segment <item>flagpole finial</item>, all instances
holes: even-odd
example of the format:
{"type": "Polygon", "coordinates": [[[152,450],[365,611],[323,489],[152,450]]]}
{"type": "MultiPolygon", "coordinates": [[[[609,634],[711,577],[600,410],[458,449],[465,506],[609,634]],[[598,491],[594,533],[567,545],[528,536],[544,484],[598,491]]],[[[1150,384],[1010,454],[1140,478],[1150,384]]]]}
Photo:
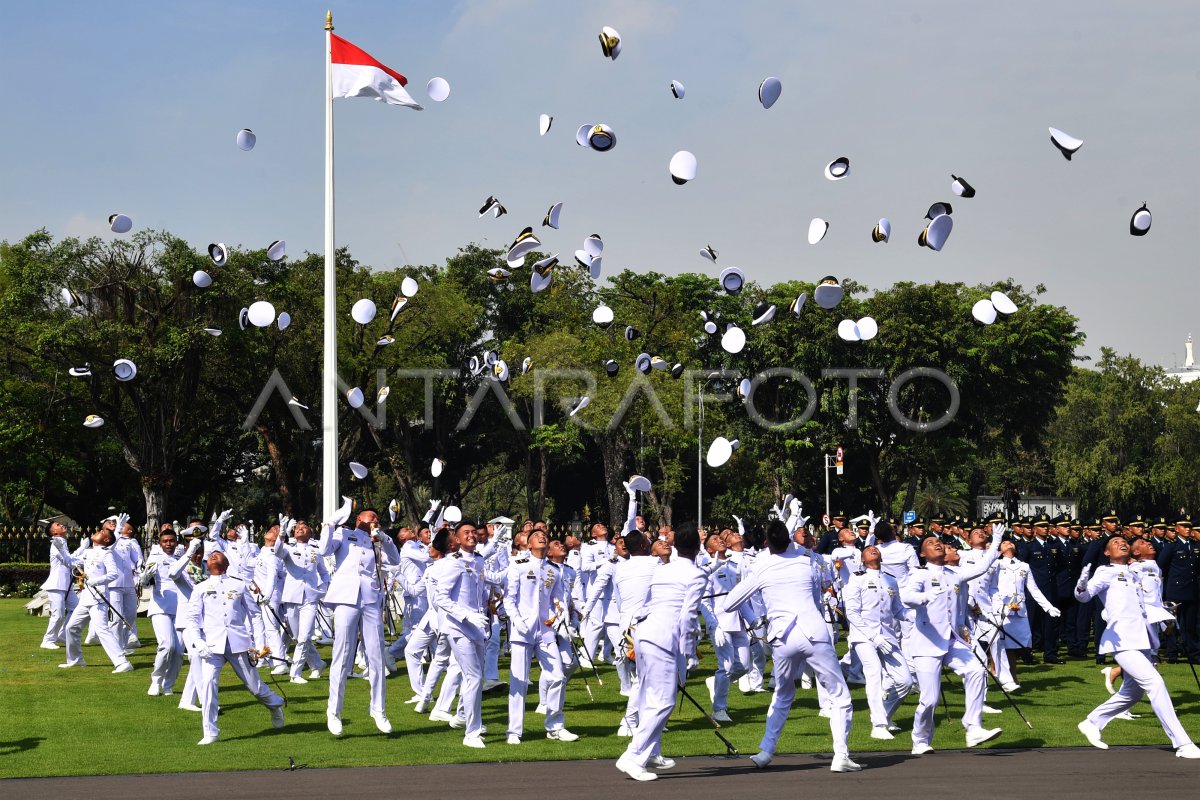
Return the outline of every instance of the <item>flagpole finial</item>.
{"type": "Polygon", "coordinates": [[[332,14],[331,10],[327,11],[325,27],[325,30],[330,31],[334,30],[332,18],[332,14]]]}

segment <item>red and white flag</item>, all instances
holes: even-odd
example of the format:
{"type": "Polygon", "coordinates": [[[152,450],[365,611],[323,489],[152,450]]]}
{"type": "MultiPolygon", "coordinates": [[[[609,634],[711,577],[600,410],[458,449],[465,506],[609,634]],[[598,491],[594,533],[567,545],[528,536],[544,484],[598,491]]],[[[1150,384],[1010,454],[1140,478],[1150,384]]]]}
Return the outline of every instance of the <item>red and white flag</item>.
{"type": "Polygon", "coordinates": [[[372,97],[384,103],[403,106],[419,110],[423,108],[406,92],[407,79],[401,74],[384,65],[367,53],[348,41],[330,33],[330,50],[333,97],[372,97]]]}

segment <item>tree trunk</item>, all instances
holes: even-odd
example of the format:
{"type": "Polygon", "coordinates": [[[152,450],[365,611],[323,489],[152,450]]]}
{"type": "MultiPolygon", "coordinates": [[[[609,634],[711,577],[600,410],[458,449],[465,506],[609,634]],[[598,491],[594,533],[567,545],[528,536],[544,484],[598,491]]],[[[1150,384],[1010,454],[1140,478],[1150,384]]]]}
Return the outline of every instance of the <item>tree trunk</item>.
{"type": "Polygon", "coordinates": [[[280,506],[284,514],[290,517],[295,515],[295,502],[290,477],[278,443],[269,428],[260,421],[256,426],[264,441],[275,472],[277,489],[280,496],[280,506]]]}
{"type": "Polygon", "coordinates": [[[891,499],[884,485],[880,470],[879,457],[879,450],[868,450],[869,455],[868,462],[871,482],[881,505],[881,510],[878,515],[886,519],[891,513],[891,499]]]}
{"type": "Polygon", "coordinates": [[[157,481],[149,480],[144,477],[142,481],[142,488],[146,507],[147,529],[156,533],[159,528],[166,497],[166,488],[157,481]]]}
{"type": "Polygon", "coordinates": [[[601,452],[604,472],[605,488],[605,495],[608,505],[609,526],[618,530],[622,527],[624,520],[622,516],[626,505],[627,495],[623,485],[623,479],[625,463],[625,446],[619,433],[598,432],[596,436],[601,452]]]}
{"type": "Polygon", "coordinates": [[[544,449],[538,449],[538,468],[539,472],[538,481],[538,485],[535,503],[533,506],[533,519],[542,519],[545,511],[549,468],[547,456],[544,449]]]}

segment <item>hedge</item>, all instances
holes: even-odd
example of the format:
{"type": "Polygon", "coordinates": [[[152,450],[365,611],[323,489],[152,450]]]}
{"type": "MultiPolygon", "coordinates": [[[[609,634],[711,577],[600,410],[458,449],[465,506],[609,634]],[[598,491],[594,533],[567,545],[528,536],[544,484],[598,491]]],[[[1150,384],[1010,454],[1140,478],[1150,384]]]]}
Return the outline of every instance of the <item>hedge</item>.
{"type": "Polygon", "coordinates": [[[7,586],[14,587],[24,583],[32,582],[39,585],[47,579],[50,567],[48,563],[0,563],[0,586],[7,586]]]}

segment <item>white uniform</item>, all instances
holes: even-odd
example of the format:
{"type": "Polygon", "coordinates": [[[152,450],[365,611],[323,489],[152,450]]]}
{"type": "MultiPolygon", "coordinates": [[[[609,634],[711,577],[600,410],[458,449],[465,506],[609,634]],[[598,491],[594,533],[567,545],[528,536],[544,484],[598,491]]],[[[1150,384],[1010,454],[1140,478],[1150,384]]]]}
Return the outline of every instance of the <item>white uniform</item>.
{"type": "Polygon", "coordinates": [[[753,568],[724,600],[723,607],[731,611],[750,601],[755,592],[760,592],[767,620],[767,638],[772,650],[775,684],[760,750],[769,754],[774,753],[795,696],[795,683],[804,665],[811,668],[823,689],[829,715],[834,755],[848,757],[848,737],[852,715],[851,696],[839,666],[829,625],[823,620],[822,607],[825,586],[821,576],[823,569],[806,549],[794,547],[780,554],[761,554],[756,560],[753,568]]]}
{"type": "Polygon", "coordinates": [[[582,611],[584,620],[592,619],[594,615],[599,615],[605,640],[614,652],[614,662],[618,676],[622,694],[630,693],[632,668],[627,659],[620,656],[622,630],[620,626],[620,615],[613,600],[613,579],[616,569],[624,560],[614,555],[599,565],[585,599],[582,611]]]}
{"type": "Polygon", "coordinates": [[[433,567],[438,562],[431,559],[423,570],[417,585],[408,587],[414,594],[419,593],[423,598],[417,602],[426,610],[410,629],[404,652],[410,682],[414,695],[428,703],[439,679],[449,663],[450,654],[448,638],[442,637],[438,611],[432,603],[433,587],[436,577],[433,567]],[[435,651],[431,659],[428,672],[423,671],[422,658],[432,645],[435,651]]]}
{"type": "Polygon", "coordinates": [[[289,674],[293,679],[302,677],[304,667],[315,670],[324,669],[326,665],[313,642],[319,603],[329,582],[329,575],[317,544],[313,541],[284,544],[281,537],[276,540],[275,550],[282,562],[285,572],[280,600],[284,616],[296,640],[289,674]]]}
{"type": "MultiPolygon", "coordinates": [[[[285,659],[287,644],[283,639],[287,634],[280,623],[283,621],[281,603],[282,591],[286,573],[282,562],[274,548],[266,547],[259,549],[255,560],[253,581],[251,585],[252,595],[258,606],[263,634],[263,642],[256,642],[256,646],[266,645],[271,655],[280,659],[285,659]]],[[[277,675],[287,671],[287,665],[282,661],[269,660],[277,675]]]]}
{"type": "MultiPolygon", "coordinates": [[[[367,675],[371,693],[369,710],[372,716],[386,716],[386,673],[383,667],[383,589],[379,581],[375,543],[370,532],[358,529],[340,528],[333,530],[327,525],[318,543],[318,556],[332,556],[335,564],[323,602],[334,610],[334,644],[329,678],[330,686],[327,714],[341,719],[345,685],[349,675],[360,635],[367,662],[367,675]]],[[[393,564],[398,564],[399,554],[392,538],[381,534],[378,540],[383,560],[393,564]]]]}
{"type": "Polygon", "coordinates": [[[433,604],[440,610],[442,626],[455,660],[462,674],[461,696],[465,719],[465,739],[478,739],[482,733],[481,706],[484,662],[487,640],[491,632],[491,625],[486,613],[487,579],[482,556],[460,551],[451,554],[430,568],[434,583],[433,604]]]}
{"type": "MultiPolygon", "coordinates": [[[[579,664],[570,632],[574,619],[581,616],[583,604],[582,591],[576,570],[568,564],[552,564],[559,571],[559,577],[555,585],[553,598],[554,608],[560,613],[554,629],[562,671],[564,694],[565,701],[565,689],[579,664]]],[[[549,682],[545,672],[539,678],[539,705],[547,706],[549,682]]]]}
{"type": "Polygon", "coordinates": [[[1029,566],[1019,559],[999,558],[987,575],[980,578],[981,583],[993,577],[992,593],[986,605],[979,604],[985,615],[976,635],[989,640],[992,659],[997,666],[997,678],[1005,689],[1011,691],[1014,678],[1005,650],[1030,648],[1032,644],[1026,600],[1029,596],[1048,614],[1057,614],[1057,610],[1030,578],[1029,566]]]}
{"type": "Polygon", "coordinates": [[[130,668],[125,652],[124,622],[109,619],[110,610],[106,593],[108,585],[118,579],[120,568],[110,547],[92,547],[81,548],[81,557],[68,556],[67,560],[73,568],[81,565],[85,571],[86,583],[78,603],[68,618],[65,631],[67,662],[66,666],[84,666],[81,638],[84,623],[89,620],[91,629],[98,637],[105,652],[116,668],[125,671],[130,668]]]}
{"type": "Polygon", "coordinates": [[[78,601],[72,587],[72,572],[65,537],[52,537],[50,543],[49,561],[50,571],[47,579],[40,587],[47,592],[50,612],[47,628],[42,641],[42,647],[56,650],[58,641],[63,641],[66,621],[78,601]]]}
{"type": "Polygon", "coordinates": [[[139,601],[139,593],[135,585],[135,575],[139,573],[143,558],[141,548],[136,538],[118,536],[112,548],[117,568],[117,577],[109,587],[109,597],[114,606],[124,619],[126,625],[117,630],[118,640],[123,641],[128,648],[136,648],[139,644],[137,629],[137,613],[139,601]]]}
{"type": "Polygon", "coordinates": [[[694,651],[698,630],[699,605],[707,583],[705,574],[688,559],[674,558],[653,571],[642,605],[642,618],[638,620],[635,638],[638,672],[637,703],[639,720],[636,729],[623,757],[642,767],[653,757],[660,755],[662,732],[672,712],[679,684],[686,672],[687,654],[694,651]]]}
{"type": "MultiPolygon", "coordinates": [[[[644,606],[651,581],[656,569],[663,565],[659,558],[648,555],[628,558],[616,565],[613,578],[613,601],[618,613],[618,625],[623,639],[627,632],[635,638],[636,620],[646,615],[644,606]]],[[[621,729],[631,736],[638,723],[638,697],[639,669],[635,650],[635,660],[630,663],[630,690],[621,729]]]]}
{"type": "Polygon", "coordinates": [[[524,716],[531,658],[536,654],[546,685],[546,701],[545,729],[549,732],[562,729],[564,722],[564,697],[563,670],[554,626],[560,611],[552,604],[562,575],[557,565],[526,552],[511,560],[507,572],[507,587],[503,604],[509,624],[509,639],[511,651],[510,682],[508,701],[508,735],[520,737],[524,732],[524,716]]]}
{"type": "MultiPolygon", "coordinates": [[[[601,566],[614,556],[614,548],[612,544],[602,539],[594,539],[582,545],[579,571],[583,586],[584,597],[590,597],[592,584],[596,581],[601,566]]],[[[592,610],[584,619],[581,626],[581,635],[584,642],[585,657],[589,659],[596,657],[596,650],[602,639],[607,601],[603,601],[598,607],[593,606],[592,610]]],[[[609,646],[605,643],[601,649],[607,651],[609,646]]]]}
{"type": "Polygon", "coordinates": [[[213,575],[195,586],[184,612],[185,621],[184,636],[200,659],[200,676],[197,682],[202,710],[202,728],[206,738],[218,736],[218,688],[220,669],[228,662],[237,676],[257,699],[271,709],[282,708],[283,700],[264,684],[250,662],[246,652],[252,647],[259,618],[256,606],[244,582],[228,575],[213,575]]]}
{"type": "Polygon", "coordinates": [[[750,666],[750,641],[747,624],[740,611],[725,611],[719,603],[723,598],[714,595],[727,595],[741,579],[738,564],[727,559],[718,559],[707,580],[706,594],[715,596],[702,600],[702,608],[707,609],[706,620],[711,615],[713,625],[710,632],[718,666],[712,680],[712,708],[714,713],[727,711],[730,683],[748,673],[750,666]]]}
{"type": "Polygon", "coordinates": [[[931,744],[936,709],[940,696],[942,667],[949,667],[962,677],[965,694],[965,709],[962,721],[969,737],[974,729],[980,728],[987,680],[986,672],[972,653],[968,631],[963,629],[966,620],[960,621],[960,604],[966,606],[967,581],[984,574],[998,555],[999,535],[993,535],[991,548],[980,562],[957,571],[951,568],[931,565],[914,571],[900,587],[901,600],[914,611],[911,636],[903,642],[904,652],[915,668],[920,694],[911,736],[914,746],[931,744]]]}
{"type": "Polygon", "coordinates": [[[842,590],[848,627],[848,642],[862,665],[872,727],[886,729],[891,723],[892,715],[911,688],[911,677],[906,663],[900,651],[900,620],[905,614],[896,579],[878,570],[865,570],[854,574],[842,590]]]}
{"type": "Polygon", "coordinates": [[[151,693],[170,695],[182,667],[184,648],[178,632],[177,617],[188,600],[177,581],[172,575],[178,573],[174,568],[179,557],[174,553],[166,553],[158,545],[154,545],[144,565],[139,585],[148,585],[152,591],[147,615],[155,634],[157,645],[155,660],[151,676],[151,693]]]}
{"type": "Polygon", "coordinates": [[[1148,696],[1157,718],[1176,749],[1192,744],[1192,740],[1181,724],[1174,709],[1163,677],[1155,668],[1149,625],[1150,618],[1140,586],[1139,571],[1128,565],[1109,564],[1098,567],[1083,586],[1076,585],[1075,598],[1082,603],[1098,597],[1104,607],[1107,625],[1100,638],[1097,654],[1112,654],[1124,673],[1120,690],[1098,706],[1088,715],[1087,720],[1101,730],[1115,717],[1129,710],[1144,696],[1148,696]]]}

